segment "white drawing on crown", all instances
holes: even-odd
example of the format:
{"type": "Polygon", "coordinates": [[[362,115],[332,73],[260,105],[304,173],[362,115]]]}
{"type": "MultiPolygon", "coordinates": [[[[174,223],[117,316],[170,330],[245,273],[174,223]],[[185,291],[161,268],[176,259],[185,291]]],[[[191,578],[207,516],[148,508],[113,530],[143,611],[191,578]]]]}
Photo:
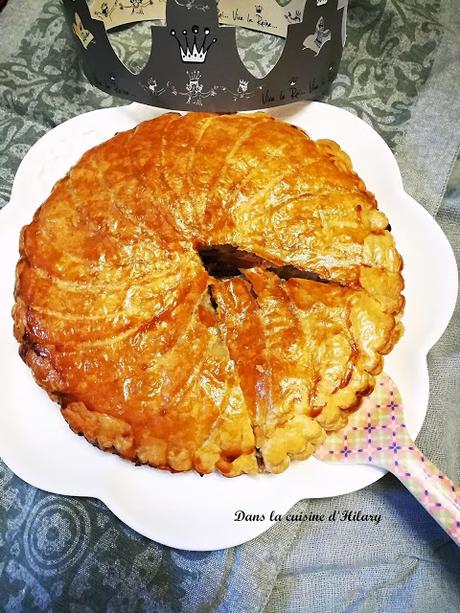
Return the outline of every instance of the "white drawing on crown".
{"type": "Polygon", "coordinates": [[[151,77],[150,77],[145,85],[143,86],[145,90],[146,90],[155,96],[160,96],[166,91],[166,87],[160,87],[157,82],[156,80],[151,77]]]}
{"type": "Polygon", "coordinates": [[[245,94],[247,92],[248,86],[248,81],[243,81],[245,80],[240,79],[239,84],[237,90],[237,92],[241,94],[245,94]]]}
{"type": "Polygon", "coordinates": [[[188,10],[192,9],[192,8],[197,10],[206,11],[209,9],[209,5],[204,3],[199,0],[186,0],[183,2],[178,1],[180,0],[175,0],[175,1],[177,5],[188,9],[188,10]]]}
{"type": "Polygon", "coordinates": [[[256,87],[256,89],[248,91],[249,82],[243,79],[240,79],[237,87],[236,91],[232,91],[232,90],[226,87],[220,87],[216,88],[226,92],[230,93],[234,101],[251,98],[255,93],[257,91],[263,88],[260,86],[256,87]]]}
{"type": "Polygon", "coordinates": [[[317,6],[322,6],[326,4],[327,4],[328,0],[317,0],[316,2],[317,6]]]}
{"type": "Polygon", "coordinates": [[[189,79],[185,87],[185,92],[179,92],[173,83],[169,82],[167,84],[168,88],[170,89],[173,95],[178,95],[187,97],[186,103],[199,106],[203,106],[202,100],[212,96],[216,96],[219,89],[225,89],[220,86],[213,86],[209,91],[204,91],[204,86],[200,83],[201,75],[200,70],[194,71],[186,71],[189,79]]]}
{"type": "Polygon", "coordinates": [[[208,37],[210,33],[210,29],[206,27],[204,30],[204,35],[201,46],[198,46],[197,37],[199,34],[199,27],[196,25],[192,26],[193,40],[191,46],[188,39],[188,32],[185,28],[182,32],[183,40],[182,42],[173,28],[169,33],[175,38],[179,46],[181,58],[183,63],[204,63],[206,59],[210,47],[217,42],[217,38],[213,37],[209,43],[208,41],[208,37]]]}
{"type": "Polygon", "coordinates": [[[86,49],[90,43],[94,38],[93,34],[88,30],[84,27],[80,17],[78,13],[75,13],[74,18],[73,30],[74,34],[78,37],[85,49],[86,49]]]}
{"type": "Polygon", "coordinates": [[[316,25],[316,29],[314,33],[306,37],[303,43],[303,50],[309,49],[313,51],[316,57],[318,55],[325,43],[331,40],[331,33],[330,29],[326,29],[325,26],[323,17],[320,17],[316,25]]]}

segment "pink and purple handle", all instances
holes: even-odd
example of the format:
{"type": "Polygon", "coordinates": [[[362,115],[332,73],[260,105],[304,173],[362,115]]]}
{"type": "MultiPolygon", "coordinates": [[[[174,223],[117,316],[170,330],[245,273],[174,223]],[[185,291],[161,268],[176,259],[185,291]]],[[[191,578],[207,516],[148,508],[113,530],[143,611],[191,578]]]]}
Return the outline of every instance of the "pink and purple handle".
{"type": "Polygon", "coordinates": [[[419,501],[445,531],[449,534],[456,544],[460,546],[460,489],[419,450],[408,434],[404,419],[403,407],[398,388],[387,375],[382,374],[378,379],[374,393],[363,401],[361,408],[350,417],[347,427],[340,431],[329,434],[324,444],[317,449],[315,455],[319,460],[376,465],[384,468],[393,473],[419,501]]]}

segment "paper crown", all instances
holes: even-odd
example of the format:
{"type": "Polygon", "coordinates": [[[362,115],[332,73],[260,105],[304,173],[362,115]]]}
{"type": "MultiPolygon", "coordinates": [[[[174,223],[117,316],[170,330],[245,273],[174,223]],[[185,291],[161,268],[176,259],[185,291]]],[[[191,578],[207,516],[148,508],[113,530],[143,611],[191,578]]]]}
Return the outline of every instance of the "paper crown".
{"type": "Polygon", "coordinates": [[[256,109],[290,103],[302,99],[316,99],[323,95],[336,75],[346,37],[347,0],[260,0],[254,3],[243,0],[91,0],[62,0],[68,23],[75,37],[85,73],[91,83],[109,94],[168,109],[225,112],[256,109]],[[245,67],[237,48],[234,26],[240,26],[265,32],[286,38],[284,48],[276,64],[266,76],[258,79],[245,67]],[[128,69],[115,52],[106,33],[113,27],[159,18],[161,25],[151,25],[151,52],[145,67],[137,74],[128,69]]]}

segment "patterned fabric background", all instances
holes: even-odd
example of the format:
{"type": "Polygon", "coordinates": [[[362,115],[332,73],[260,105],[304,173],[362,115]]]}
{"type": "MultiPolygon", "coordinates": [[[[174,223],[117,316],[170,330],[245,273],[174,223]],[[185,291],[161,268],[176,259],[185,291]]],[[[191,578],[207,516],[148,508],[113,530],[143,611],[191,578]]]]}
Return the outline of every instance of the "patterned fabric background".
{"type": "MultiPolygon", "coordinates": [[[[383,514],[379,526],[335,526],[279,524],[251,543],[229,550],[210,553],[179,552],[149,541],[124,526],[99,501],[52,495],[24,484],[0,461],[0,609],[7,611],[70,611],[78,613],[97,611],[297,611],[460,611],[458,576],[460,557],[453,543],[391,475],[363,491],[334,499],[300,502],[297,508],[326,513],[330,508],[367,509],[383,514]]],[[[460,143],[460,115],[452,115],[453,104],[445,104],[422,140],[423,149],[407,151],[408,136],[421,134],[418,114],[434,79],[433,63],[441,62],[439,70],[451,70],[437,50],[445,36],[458,37],[458,14],[454,3],[428,0],[351,0],[347,43],[339,73],[327,101],[352,111],[372,125],[396,152],[409,181],[411,162],[415,153],[446,184],[454,158],[439,165],[429,143],[440,120],[445,143],[460,143]]],[[[89,86],[80,70],[70,34],[66,29],[58,0],[18,0],[9,3],[0,16],[0,207],[7,204],[15,171],[25,153],[47,130],[78,113],[123,103],[89,86]]],[[[457,313],[445,336],[430,355],[430,371],[434,391],[426,423],[418,441],[424,452],[454,479],[459,480],[458,436],[459,356],[457,313]]],[[[241,55],[253,71],[264,74],[279,56],[281,40],[240,29],[237,34],[241,55]]],[[[460,200],[457,169],[453,174],[445,199],[443,188],[434,193],[419,175],[429,202],[444,202],[437,217],[458,253],[460,200]]],[[[114,45],[127,62],[142,62],[137,37],[143,38],[142,30],[115,38],[114,45]]],[[[437,93],[441,100],[448,99],[458,82],[445,82],[437,93]]]]}

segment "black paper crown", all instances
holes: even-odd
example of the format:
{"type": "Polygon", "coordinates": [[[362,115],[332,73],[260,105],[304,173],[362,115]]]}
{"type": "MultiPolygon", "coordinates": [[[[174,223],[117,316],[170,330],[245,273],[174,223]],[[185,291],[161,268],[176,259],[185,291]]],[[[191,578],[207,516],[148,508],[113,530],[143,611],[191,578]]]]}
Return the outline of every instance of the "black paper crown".
{"type": "MultiPolygon", "coordinates": [[[[152,41],[150,55],[145,67],[137,74],[129,70],[118,57],[111,44],[103,20],[110,18],[110,11],[117,7],[127,9],[131,22],[138,15],[142,19],[143,11],[152,0],[113,0],[102,3],[99,12],[91,14],[87,0],[62,0],[67,21],[75,37],[85,73],[91,83],[108,93],[143,103],[169,109],[226,112],[255,109],[289,103],[302,99],[317,99],[324,94],[337,73],[344,43],[348,0],[308,0],[302,19],[300,10],[289,11],[289,2],[285,11],[287,36],[281,56],[271,71],[264,78],[256,78],[243,64],[237,48],[234,27],[220,26],[217,0],[200,1],[166,0],[166,25],[151,25],[152,41]]],[[[253,4],[256,16],[262,19],[263,1],[259,0],[260,4],[253,4]]]]}

